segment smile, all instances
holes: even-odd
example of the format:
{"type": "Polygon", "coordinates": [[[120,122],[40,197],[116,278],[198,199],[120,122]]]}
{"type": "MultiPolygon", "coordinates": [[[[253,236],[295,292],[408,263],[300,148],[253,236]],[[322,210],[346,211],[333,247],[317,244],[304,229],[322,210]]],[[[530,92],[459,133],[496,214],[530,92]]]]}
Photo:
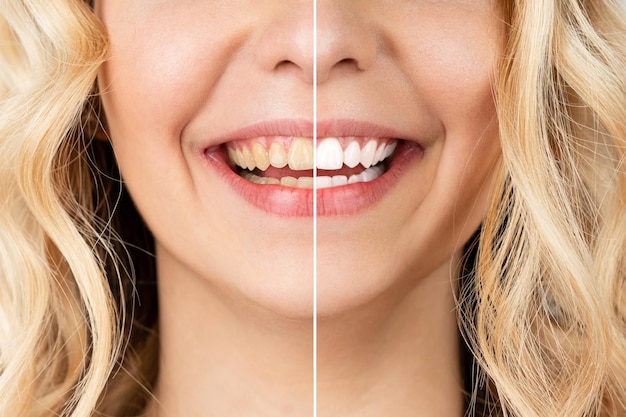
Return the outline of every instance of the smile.
{"type": "Polygon", "coordinates": [[[345,138],[330,137],[318,139],[316,152],[313,151],[313,141],[309,138],[262,137],[243,141],[231,142],[225,145],[230,163],[238,175],[252,183],[264,185],[280,185],[286,187],[310,189],[314,188],[321,189],[338,187],[375,180],[385,173],[387,169],[386,161],[392,156],[397,146],[397,140],[382,138],[351,137],[345,138]],[[314,167],[318,169],[315,176],[313,172],[314,167]]]}
{"type": "Polygon", "coordinates": [[[408,169],[421,159],[424,150],[421,144],[413,138],[404,138],[398,132],[373,124],[348,120],[338,120],[317,124],[318,140],[313,140],[312,123],[288,120],[256,124],[214,139],[202,148],[202,159],[208,164],[208,168],[246,202],[270,214],[285,217],[336,216],[353,215],[381,201],[403,176],[408,169]]]}

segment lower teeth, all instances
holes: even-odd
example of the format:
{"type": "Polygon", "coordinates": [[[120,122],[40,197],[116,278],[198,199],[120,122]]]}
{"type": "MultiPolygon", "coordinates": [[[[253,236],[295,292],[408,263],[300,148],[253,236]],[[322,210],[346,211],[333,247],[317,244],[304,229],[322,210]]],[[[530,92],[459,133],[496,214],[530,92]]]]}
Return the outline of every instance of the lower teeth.
{"type": "Polygon", "coordinates": [[[368,168],[362,172],[348,177],[344,175],[309,177],[303,177],[297,178],[289,176],[280,178],[265,177],[259,176],[249,171],[245,170],[240,173],[241,176],[251,182],[264,185],[279,185],[296,188],[300,188],[313,189],[314,183],[317,189],[329,188],[364,182],[369,182],[374,180],[381,176],[385,171],[384,164],[380,163],[379,164],[368,168]]]}

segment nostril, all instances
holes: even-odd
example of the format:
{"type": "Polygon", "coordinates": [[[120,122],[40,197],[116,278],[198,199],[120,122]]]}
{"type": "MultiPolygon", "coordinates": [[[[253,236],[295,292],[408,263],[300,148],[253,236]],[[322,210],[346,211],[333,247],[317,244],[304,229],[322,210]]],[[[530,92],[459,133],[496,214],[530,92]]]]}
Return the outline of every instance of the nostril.
{"type": "Polygon", "coordinates": [[[357,63],[356,59],[352,58],[345,58],[339,61],[338,61],[336,65],[356,65],[357,63]]]}
{"type": "Polygon", "coordinates": [[[358,69],[362,69],[360,64],[358,60],[354,58],[345,58],[335,63],[335,68],[344,68],[349,67],[358,69]]]}
{"type": "Polygon", "coordinates": [[[283,71],[291,69],[294,69],[299,70],[300,68],[297,64],[290,60],[283,60],[281,61],[280,61],[275,65],[274,70],[283,71]]]}

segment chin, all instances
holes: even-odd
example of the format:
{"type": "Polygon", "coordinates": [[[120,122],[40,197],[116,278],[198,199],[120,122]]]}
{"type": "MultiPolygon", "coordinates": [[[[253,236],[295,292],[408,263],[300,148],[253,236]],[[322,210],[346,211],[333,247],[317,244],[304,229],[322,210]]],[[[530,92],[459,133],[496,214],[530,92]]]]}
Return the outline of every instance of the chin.
{"type": "Polygon", "coordinates": [[[284,319],[299,321],[311,320],[314,314],[314,287],[312,257],[309,255],[308,259],[300,260],[297,266],[285,267],[284,262],[276,262],[272,264],[260,263],[255,265],[256,273],[246,268],[237,269],[237,275],[222,274],[218,280],[214,274],[207,278],[208,283],[219,292],[218,296],[224,304],[229,304],[237,310],[242,311],[246,314],[252,314],[267,318],[279,320],[284,319]]]}

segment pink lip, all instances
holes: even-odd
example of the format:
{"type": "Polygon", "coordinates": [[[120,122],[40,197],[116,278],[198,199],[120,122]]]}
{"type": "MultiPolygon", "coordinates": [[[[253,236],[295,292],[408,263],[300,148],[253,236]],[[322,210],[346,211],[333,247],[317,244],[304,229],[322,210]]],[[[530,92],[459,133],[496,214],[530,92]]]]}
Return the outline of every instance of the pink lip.
{"type": "Polygon", "coordinates": [[[408,133],[399,132],[391,128],[368,122],[346,119],[326,120],[318,121],[315,133],[313,123],[305,119],[279,119],[255,123],[211,139],[210,144],[206,148],[237,140],[248,139],[265,136],[305,137],[312,138],[316,132],[317,137],[377,137],[405,139],[415,142],[419,142],[408,133]]]}
{"type": "Polygon", "coordinates": [[[230,168],[224,147],[217,146],[230,141],[266,136],[311,137],[315,134],[319,137],[381,137],[403,139],[409,139],[401,141],[385,174],[373,181],[332,188],[316,190],[317,216],[330,216],[353,215],[381,200],[396,184],[410,165],[422,155],[423,147],[415,141],[389,128],[371,123],[352,120],[331,120],[318,122],[314,133],[313,124],[305,120],[276,120],[254,124],[213,139],[210,146],[203,149],[202,155],[210,169],[219,175],[241,197],[250,204],[270,214],[285,217],[311,217],[314,213],[314,190],[286,187],[275,185],[261,185],[249,182],[238,175],[230,168]]]}

